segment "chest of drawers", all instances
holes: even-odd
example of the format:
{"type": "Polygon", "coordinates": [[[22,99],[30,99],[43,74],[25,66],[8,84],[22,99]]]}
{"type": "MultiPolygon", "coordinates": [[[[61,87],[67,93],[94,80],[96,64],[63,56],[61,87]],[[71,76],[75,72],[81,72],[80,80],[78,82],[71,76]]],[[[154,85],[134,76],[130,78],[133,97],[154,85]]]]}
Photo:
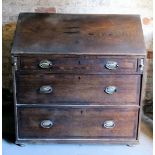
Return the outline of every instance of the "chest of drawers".
{"type": "Polygon", "coordinates": [[[44,142],[63,143],[109,143],[132,144],[136,144],[138,141],[142,95],[142,87],[144,70],[145,56],[146,55],[140,19],[139,15],[85,15],[55,14],[23,13],[19,15],[12,51],[14,86],[15,121],[16,131],[16,144],[44,142]]]}

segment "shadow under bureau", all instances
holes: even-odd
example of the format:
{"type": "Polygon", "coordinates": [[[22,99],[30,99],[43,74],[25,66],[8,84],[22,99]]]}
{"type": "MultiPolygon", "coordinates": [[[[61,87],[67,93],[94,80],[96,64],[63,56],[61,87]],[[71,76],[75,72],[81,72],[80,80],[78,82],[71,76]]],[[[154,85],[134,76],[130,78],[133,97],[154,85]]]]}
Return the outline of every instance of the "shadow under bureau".
{"type": "Polygon", "coordinates": [[[65,143],[108,143],[131,144],[137,144],[139,137],[140,115],[142,98],[143,96],[142,89],[145,59],[146,56],[140,18],[138,15],[89,15],[57,14],[35,13],[21,13],[18,19],[17,26],[12,49],[12,60],[13,66],[14,88],[15,122],[16,130],[16,144],[44,142],[65,143]]]}

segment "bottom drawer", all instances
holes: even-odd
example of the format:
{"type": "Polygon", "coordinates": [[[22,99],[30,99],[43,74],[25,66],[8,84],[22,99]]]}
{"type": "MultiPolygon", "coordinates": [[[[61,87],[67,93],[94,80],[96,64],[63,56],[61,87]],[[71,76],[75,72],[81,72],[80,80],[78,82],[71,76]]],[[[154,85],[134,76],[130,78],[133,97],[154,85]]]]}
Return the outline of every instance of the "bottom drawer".
{"type": "Polygon", "coordinates": [[[18,115],[18,135],[20,139],[51,139],[67,139],[72,138],[72,139],[76,138],[83,139],[109,138],[113,139],[114,138],[130,138],[136,139],[137,133],[138,109],[134,108],[105,108],[97,107],[99,108],[89,107],[77,107],[73,108],[67,107],[58,107],[60,108],[55,107],[41,108],[20,107],[17,109],[18,115]]]}

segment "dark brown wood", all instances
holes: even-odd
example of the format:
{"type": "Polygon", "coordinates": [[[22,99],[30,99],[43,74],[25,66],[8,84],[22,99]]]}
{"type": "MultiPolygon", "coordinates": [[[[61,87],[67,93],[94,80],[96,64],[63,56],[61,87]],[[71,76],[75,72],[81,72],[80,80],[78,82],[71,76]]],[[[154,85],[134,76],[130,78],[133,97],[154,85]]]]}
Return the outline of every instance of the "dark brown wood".
{"type": "Polygon", "coordinates": [[[19,16],[12,52],[14,54],[31,53],[36,54],[40,53],[41,54],[47,53],[54,54],[90,54],[119,55],[140,55],[145,54],[145,50],[143,37],[140,18],[139,15],[83,15],[61,14],[52,14],[30,13],[21,13],[19,16]]]}
{"type": "Polygon", "coordinates": [[[14,80],[14,97],[15,115],[16,137],[16,144],[29,143],[49,142],[60,143],[96,143],[137,144],[139,139],[140,117],[142,101],[144,94],[145,85],[146,55],[140,19],[139,15],[86,15],[52,14],[28,13],[22,13],[19,16],[12,52],[13,76],[14,80]],[[50,120],[53,125],[51,128],[42,128],[40,123],[44,120],[50,120]],[[50,65],[50,69],[40,68],[39,63],[43,60],[47,60],[50,65]],[[113,61],[117,68],[111,71],[105,67],[108,61],[113,61]],[[107,120],[115,124],[114,128],[105,128],[104,124],[107,120]],[[111,92],[114,94],[106,94],[111,92]]]}
{"type": "Polygon", "coordinates": [[[136,74],[137,70],[137,59],[136,57],[132,58],[122,57],[121,58],[116,56],[113,58],[110,56],[95,56],[79,55],[81,56],[73,55],[62,55],[64,56],[56,55],[38,55],[36,56],[30,55],[24,57],[20,57],[20,65],[19,67],[21,71],[28,71],[26,72],[35,71],[45,72],[54,73],[71,73],[78,74],[76,73],[83,74],[136,74]],[[42,69],[39,65],[39,63],[43,60],[48,60],[52,62],[52,64],[51,68],[47,69],[42,69]],[[116,69],[110,70],[106,68],[106,63],[107,65],[108,61],[113,61],[118,63],[118,67],[116,69]]]}
{"type": "Polygon", "coordinates": [[[147,51],[147,59],[153,59],[153,51],[147,51]]]}
{"type": "Polygon", "coordinates": [[[63,74],[59,75],[55,74],[38,74],[34,75],[30,74],[23,75],[25,74],[17,76],[17,89],[18,103],[21,104],[61,104],[65,105],[72,104],[98,104],[109,105],[113,104],[122,105],[129,105],[127,104],[138,105],[139,103],[139,95],[140,87],[139,89],[140,79],[140,75],[83,75],[73,75],[63,74]],[[40,93],[39,87],[48,85],[53,88],[53,92],[48,94],[40,93]],[[109,86],[114,86],[118,89],[112,95],[105,92],[105,89],[109,86]]]}
{"type": "Polygon", "coordinates": [[[56,108],[58,107],[52,108],[28,108],[18,108],[19,122],[18,121],[19,134],[19,138],[33,138],[61,138],[59,139],[67,138],[71,138],[76,139],[81,138],[88,139],[95,138],[93,139],[104,138],[106,139],[111,138],[131,138],[136,139],[136,135],[137,121],[138,112],[136,108],[128,108],[124,109],[120,108],[113,109],[115,108],[81,108],[56,108]],[[39,124],[44,120],[49,120],[53,121],[53,126],[50,128],[44,128],[39,124]],[[106,120],[112,120],[116,123],[114,128],[105,128],[103,125],[106,120]]]}

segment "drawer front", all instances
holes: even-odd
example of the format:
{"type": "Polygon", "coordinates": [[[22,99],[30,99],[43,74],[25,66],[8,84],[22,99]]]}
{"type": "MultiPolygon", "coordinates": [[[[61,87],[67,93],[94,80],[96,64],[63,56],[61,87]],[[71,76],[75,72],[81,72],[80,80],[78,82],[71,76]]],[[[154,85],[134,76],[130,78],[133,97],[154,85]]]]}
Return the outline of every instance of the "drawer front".
{"type": "Polygon", "coordinates": [[[27,75],[22,74],[17,76],[17,96],[19,104],[58,104],[58,103],[66,105],[71,104],[104,104],[108,105],[113,104],[131,104],[133,105],[138,104],[140,87],[140,75],[83,75],[73,75],[63,74],[59,75],[53,74],[25,74],[27,75]]]}
{"type": "Polygon", "coordinates": [[[133,108],[85,108],[70,108],[66,107],[56,108],[57,107],[51,108],[28,108],[19,107],[18,110],[18,132],[19,138],[46,138],[50,139],[51,138],[79,138],[131,138],[136,139],[137,131],[138,110],[133,108]]]}
{"type": "Polygon", "coordinates": [[[61,56],[50,55],[46,56],[29,56],[21,57],[20,60],[20,68],[21,70],[32,71],[40,71],[54,73],[75,73],[86,74],[90,73],[95,74],[104,74],[102,73],[109,74],[121,73],[125,74],[136,73],[137,69],[137,59],[135,58],[121,58],[101,56],[74,56],[61,56]]]}

